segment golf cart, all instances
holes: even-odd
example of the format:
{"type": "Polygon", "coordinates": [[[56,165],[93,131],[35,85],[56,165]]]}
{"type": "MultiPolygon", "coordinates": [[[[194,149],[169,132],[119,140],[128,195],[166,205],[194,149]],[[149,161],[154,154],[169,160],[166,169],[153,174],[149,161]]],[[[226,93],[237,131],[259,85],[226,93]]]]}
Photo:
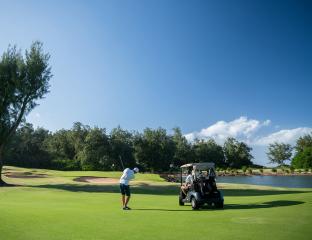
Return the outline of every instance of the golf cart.
{"type": "Polygon", "coordinates": [[[215,164],[210,162],[203,163],[192,163],[186,164],[181,166],[181,177],[180,181],[182,186],[186,179],[189,174],[191,174],[192,181],[187,191],[180,189],[179,202],[180,207],[186,203],[191,203],[193,210],[197,209],[206,204],[215,206],[217,208],[223,208],[224,199],[221,192],[217,188],[215,178],[216,178],[215,169],[215,164]]]}

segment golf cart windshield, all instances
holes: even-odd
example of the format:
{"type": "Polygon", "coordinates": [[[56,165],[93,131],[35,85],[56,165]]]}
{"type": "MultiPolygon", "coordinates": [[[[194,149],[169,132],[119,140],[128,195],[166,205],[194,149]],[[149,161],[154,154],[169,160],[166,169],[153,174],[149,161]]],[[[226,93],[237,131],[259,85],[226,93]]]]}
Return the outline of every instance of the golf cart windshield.
{"type": "Polygon", "coordinates": [[[211,162],[207,162],[203,163],[192,163],[186,164],[181,166],[181,183],[184,182],[190,171],[193,177],[193,180],[195,180],[199,178],[206,178],[213,177],[217,176],[215,174],[214,167],[215,169],[215,164],[211,162]]]}

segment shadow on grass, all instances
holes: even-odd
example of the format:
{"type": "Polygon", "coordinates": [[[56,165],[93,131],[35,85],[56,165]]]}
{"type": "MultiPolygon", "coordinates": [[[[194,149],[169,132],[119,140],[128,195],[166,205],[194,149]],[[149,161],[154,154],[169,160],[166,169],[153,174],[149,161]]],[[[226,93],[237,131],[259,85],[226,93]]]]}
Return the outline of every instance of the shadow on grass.
{"type": "Polygon", "coordinates": [[[235,209],[240,209],[238,210],[245,209],[253,209],[264,208],[283,207],[288,206],[299,205],[305,203],[302,201],[297,201],[281,200],[277,200],[279,201],[274,201],[266,202],[259,204],[227,204],[223,207],[226,209],[230,209],[228,210],[235,209]]]}
{"type": "MultiPolygon", "coordinates": [[[[234,210],[255,209],[272,208],[277,207],[281,207],[299,205],[305,203],[301,201],[287,201],[281,200],[279,201],[274,201],[266,202],[259,204],[226,204],[223,209],[217,209],[213,207],[205,206],[200,209],[200,211],[210,211],[217,210],[215,211],[234,210]]],[[[143,208],[133,209],[131,210],[140,211],[167,211],[171,212],[184,211],[192,211],[191,206],[189,205],[184,206],[189,208],[187,209],[164,209],[154,208],[156,209],[150,208],[143,208]]]]}
{"type": "MultiPolygon", "coordinates": [[[[79,192],[102,193],[120,193],[119,185],[98,185],[86,184],[82,185],[74,184],[48,184],[44,185],[40,185],[30,186],[32,187],[56,189],[74,192],[79,192]]],[[[131,186],[131,192],[134,194],[140,194],[163,195],[174,195],[178,196],[179,192],[179,186],[175,185],[164,185],[166,186],[158,185],[153,185],[142,183],[142,184],[131,186]]],[[[274,195],[289,194],[306,193],[306,191],[278,190],[271,190],[249,189],[222,189],[221,191],[225,197],[230,196],[253,196],[274,195]]]]}
{"type": "Polygon", "coordinates": [[[156,209],[148,208],[132,208],[131,212],[132,211],[158,211],[173,212],[183,212],[192,211],[191,207],[189,206],[191,208],[185,209],[166,209],[154,208],[156,209]]]}

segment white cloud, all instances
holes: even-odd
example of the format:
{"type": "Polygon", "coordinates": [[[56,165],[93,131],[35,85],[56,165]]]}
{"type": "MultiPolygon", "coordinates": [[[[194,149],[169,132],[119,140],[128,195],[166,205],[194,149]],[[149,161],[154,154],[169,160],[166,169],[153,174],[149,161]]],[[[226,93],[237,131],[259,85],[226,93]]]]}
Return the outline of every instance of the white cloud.
{"type": "Polygon", "coordinates": [[[211,138],[215,139],[219,143],[223,143],[227,137],[234,137],[240,140],[249,142],[254,133],[258,131],[261,127],[270,125],[271,121],[267,120],[262,122],[258,120],[253,119],[249,119],[246,117],[241,117],[229,122],[223,121],[219,121],[212,125],[198,132],[194,132],[184,135],[190,142],[197,138],[200,139],[204,139],[211,138]]]}
{"type": "Polygon", "coordinates": [[[272,133],[267,136],[258,138],[259,139],[255,139],[254,144],[257,145],[267,145],[274,142],[280,142],[285,143],[294,144],[298,138],[306,134],[308,134],[312,132],[312,128],[305,127],[301,127],[299,128],[291,129],[287,129],[281,130],[277,132],[272,133]]]}
{"type": "Polygon", "coordinates": [[[249,119],[246,117],[241,117],[228,122],[224,121],[219,121],[214,124],[207,127],[197,132],[188,133],[184,136],[188,139],[186,140],[192,141],[196,139],[205,139],[212,138],[220,144],[223,144],[227,137],[233,137],[250,145],[253,149],[252,153],[255,157],[254,162],[263,165],[267,165],[268,161],[265,152],[269,143],[278,142],[288,143],[294,145],[297,139],[302,136],[306,134],[312,133],[312,128],[306,127],[302,127],[291,129],[284,129],[276,131],[281,127],[277,125],[268,127],[272,122],[268,120],[262,122],[258,120],[253,119],[249,119]],[[263,132],[271,131],[271,133],[265,135],[263,132]]]}

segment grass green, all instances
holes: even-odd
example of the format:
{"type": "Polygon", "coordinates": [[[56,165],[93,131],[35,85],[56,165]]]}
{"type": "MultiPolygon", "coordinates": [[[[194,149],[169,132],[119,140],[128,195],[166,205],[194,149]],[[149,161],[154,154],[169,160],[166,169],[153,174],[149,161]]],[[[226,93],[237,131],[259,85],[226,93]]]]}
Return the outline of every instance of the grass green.
{"type": "Polygon", "coordinates": [[[35,240],[39,239],[56,240],[61,240],[134,239],[167,239],[271,239],[311,239],[312,231],[312,189],[293,189],[233,184],[220,184],[225,197],[225,210],[219,210],[208,208],[197,211],[192,211],[190,206],[178,206],[178,184],[164,182],[158,175],[150,174],[138,174],[137,178],[132,187],[131,211],[121,211],[120,197],[118,185],[105,185],[73,182],[76,177],[85,176],[93,176],[118,178],[121,173],[115,172],[70,172],[6,167],[4,171],[29,176],[25,178],[5,178],[5,180],[18,186],[0,188],[0,240],[35,240]]]}

